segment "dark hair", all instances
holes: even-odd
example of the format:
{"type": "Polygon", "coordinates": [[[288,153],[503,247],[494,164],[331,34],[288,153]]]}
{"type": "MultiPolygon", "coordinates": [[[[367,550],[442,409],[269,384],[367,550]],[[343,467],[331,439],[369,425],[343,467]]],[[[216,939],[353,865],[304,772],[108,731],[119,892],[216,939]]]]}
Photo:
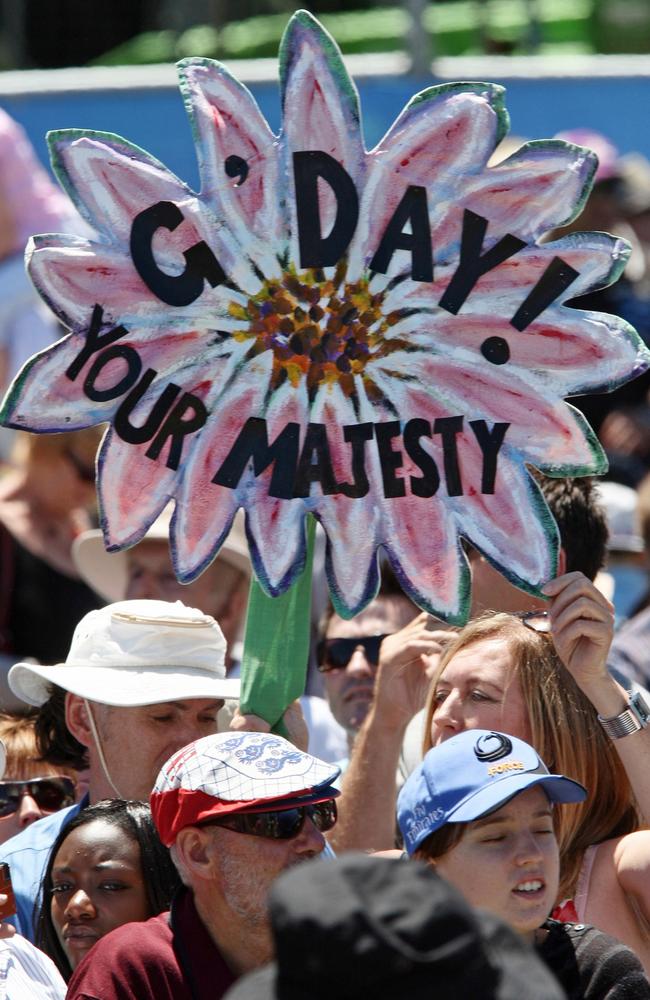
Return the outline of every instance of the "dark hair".
{"type": "Polygon", "coordinates": [[[563,548],[566,556],[566,572],[580,571],[592,581],[605,563],[608,537],[606,513],[599,500],[594,480],[590,477],[578,478],[551,478],[534,471],[534,476],[557,523],[563,548]]]}
{"type": "Polygon", "coordinates": [[[55,765],[82,771],[89,766],[87,749],[74,737],[67,727],[65,716],[65,704],[66,690],[56,685],[52,685],[52,692],[49,698],[40,708],[35,723],[35,729],[37,746],[41,759],[55,765]]]}
{"type": "Polygon", "coordinates": [[[122,831],[125,836],[138,844],[143,878],[150,915],[154,916],[169,909],[172,897],[181,884],[179,875],[171,859],[169,851],[160,841],[147,804],[139,801],[128,801],[118,799],[102,801],[83,810],[61,830],[51,849],[35,907],[36,945],[54,961],[65,981],[69,980],[72,971],[67,957],[60,943],[51,917],[52,871],[56,857],[63,843],[74,830],[95,821],[102,821],[112,824],[122,831]]]}

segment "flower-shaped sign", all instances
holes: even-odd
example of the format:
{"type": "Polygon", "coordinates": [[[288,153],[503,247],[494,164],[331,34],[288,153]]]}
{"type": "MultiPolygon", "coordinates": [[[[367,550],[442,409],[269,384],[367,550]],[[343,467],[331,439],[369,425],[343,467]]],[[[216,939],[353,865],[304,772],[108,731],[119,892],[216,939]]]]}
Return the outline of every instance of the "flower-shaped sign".
{"type": "Polygon", "coordinates": [[[592,152],[557,141],[529,142],[497,167],[486,163],[508,128],[501,87],[476,82],[433,87],[415,96],[372,152],[364,149],[358,96],[333,41],[311,15],[301,11],[291,18],[279,52],[283,119],[281,135],[273,135],[249,92],[218,62],[185,59],[178,69],[198,153],[202,189],[198,195],[148,154],[115,135],[74,129],[49,134],[53,169],[97,235],[88,240],[58,235],[37,236],[28,250],[30,276],[45,299],[71,333],[25,365],[3,405],[3,423],[37,432],[70,429],[110,421],[99,457],[98,488],[106,545],[116,550],[136,543],[171,497],[176,502],[170,538],[178,578],[191,581],[215,557],[239,506],[244,507],[255,573],[268,594],[280,594],[296,579],[305,559],[305,514],[312,511],[328,534],[327,569],[334,604],[345,616],[359,611],[377,590],[379,547],[383,547],[404,588],[420,606],[452,621],[464,620],[469,599],[469,574],[460,539],[464,536],[515,584],[533,592],[556,571],[557,529],[527,465],[554,476],[601,473],[606,461],[583,417],[562,400],[571,394],[611,389],[647,367],[649,357],[634,331],[617,317],[568,309],[562,302],[616,279],[630,251],[624,241],[598,232],[539,243],[548,230],[574,218],[585,202],[596,163],[592,152]]]}

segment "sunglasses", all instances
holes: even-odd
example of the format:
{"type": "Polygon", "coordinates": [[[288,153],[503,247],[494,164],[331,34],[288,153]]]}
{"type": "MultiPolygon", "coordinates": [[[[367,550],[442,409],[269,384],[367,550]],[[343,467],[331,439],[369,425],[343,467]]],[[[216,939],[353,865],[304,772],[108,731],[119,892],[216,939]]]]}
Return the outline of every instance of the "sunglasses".
{"type": "Polygon", "coordinates": [[[278,840],[288,840],[297,836],[302,831],[307,817],[311,820],[318,831],[325,832],[333,828],[337,819],[337,808],[334,798],[323,802],[292,808],[266,812],[237,814],[210,821],[207,825],[217,825],[238,833],[278,840]]]}
{"type": "Polygon", "coordinates": [[[356,649],[361,646],[368,662],[374,665],[378,665],[381,642],[386,638],[387,634],[366,636],[359,636],[351,638],[342,638],[322,639],[317,644],[316,653],[319,672],[326,672],[347,667],[356,649]]]}
{"type": "Polygon", "coordinates": [[[548,612],[539,610],[532,610],[525,612],[519,612],[514,615],[519,619],[525,627],[542,634],[549,634],[551,631],[551,622],[548,612]]]}
{"type": "Polygon", "coordinates": [[[64,777],[52,777],[18,781],[0,781],[0,817],[6,817],[17,811],[24,796],[28,795],[32,797],[40,809],[46,812],[54,812],[73,804],[75,800],[75,785],[71,778],[64,777]]]}

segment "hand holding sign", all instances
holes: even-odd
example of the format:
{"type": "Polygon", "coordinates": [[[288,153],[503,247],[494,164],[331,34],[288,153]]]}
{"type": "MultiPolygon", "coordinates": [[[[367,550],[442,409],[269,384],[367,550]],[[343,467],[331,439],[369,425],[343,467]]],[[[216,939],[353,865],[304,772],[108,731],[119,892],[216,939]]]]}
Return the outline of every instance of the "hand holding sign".
{"type": "Polygon", "coordinates": [[[529,142],[502,164],[487,168],[488,158],[508,127],[499,86],[471,83],[431,88],[415,96],[374,151],[364,150],[357,94],[332,39],[304,10],[291,19],[279,53],[284,127],[275,137],[248,91],[219,64],[203,59],[185,60],[178,70],[196,141],[202,186],[198,195],[146,153],[114,135],[72,130],[50,134],[50,148],[57,175],[98,235],[93,241],[57,236],[35,237],[28,255],[33,282],[72,333],[24,366],[3,407],[3,423],[38,431],[68,429],[110,420],[99,461],[100,503],[107,546],[120,549],[139,540],[171,496],[177,502],[171,529],[173,562],[180,579],[191,580],[214,558],[240,505],[246,509],[248,538],[256,574],[268,594],[282,594],[298,576],[305,560],[305,514],[314,512],[328,535],[327,572],[337,612],[353,615],[372,597],[378,581],[377,548],[383,546],[406,592],[422,607],[454,623],[465,619],[470,579],[460,540],[464,536],[515,584],[535,593],[556,572],[557,531],[526,462],[553,476],[602,473],[605,458],[584,419],[562,400],[572,393],[610,389],[642,371],[649,355],[632,329],[615,317],[572,310],[562,302],[612,281],[620,274],[630,249],[623,241],[599,232],[539,243],[545,232],[577,216],[589,190],[596,158],[587,150],[557,141],[529,142]]]}

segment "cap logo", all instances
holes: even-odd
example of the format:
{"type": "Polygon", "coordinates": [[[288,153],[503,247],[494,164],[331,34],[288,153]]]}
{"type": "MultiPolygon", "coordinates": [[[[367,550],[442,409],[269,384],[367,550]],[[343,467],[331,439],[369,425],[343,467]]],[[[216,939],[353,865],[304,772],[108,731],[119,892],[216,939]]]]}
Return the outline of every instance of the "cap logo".
{"type": "MultiPolygon", "coordinates": [[[[277,775],[281,773],[282,777],[303,772],[311,763],[311,758],[294,748],[284,740],[274,735],[265,736],[261,734],[242,733],[223,742],[218,749],[216,756],[241,773],[253,777],[277,775]]],[[[206,756],[212,756],[212,751],[208,749],[204,752],[206,756]]]]}
{"type": "Polygon", "coordinates": [[[511,740],[506,736],[500,733],[492,732],[478,738],[475,745],[474,750],[475,755],[479,761],[486,762],[491,762],[499,760],[507,756],[512,753],[513,748],[511,740]]]}
{"type": "Polygon", "coordinates": [[[499,764],[494,764],[488,768],[488,776],[492,776],[512,771],[518,771],[525,770],[525,764],[521,761],[505,761],[499,764]]]}

